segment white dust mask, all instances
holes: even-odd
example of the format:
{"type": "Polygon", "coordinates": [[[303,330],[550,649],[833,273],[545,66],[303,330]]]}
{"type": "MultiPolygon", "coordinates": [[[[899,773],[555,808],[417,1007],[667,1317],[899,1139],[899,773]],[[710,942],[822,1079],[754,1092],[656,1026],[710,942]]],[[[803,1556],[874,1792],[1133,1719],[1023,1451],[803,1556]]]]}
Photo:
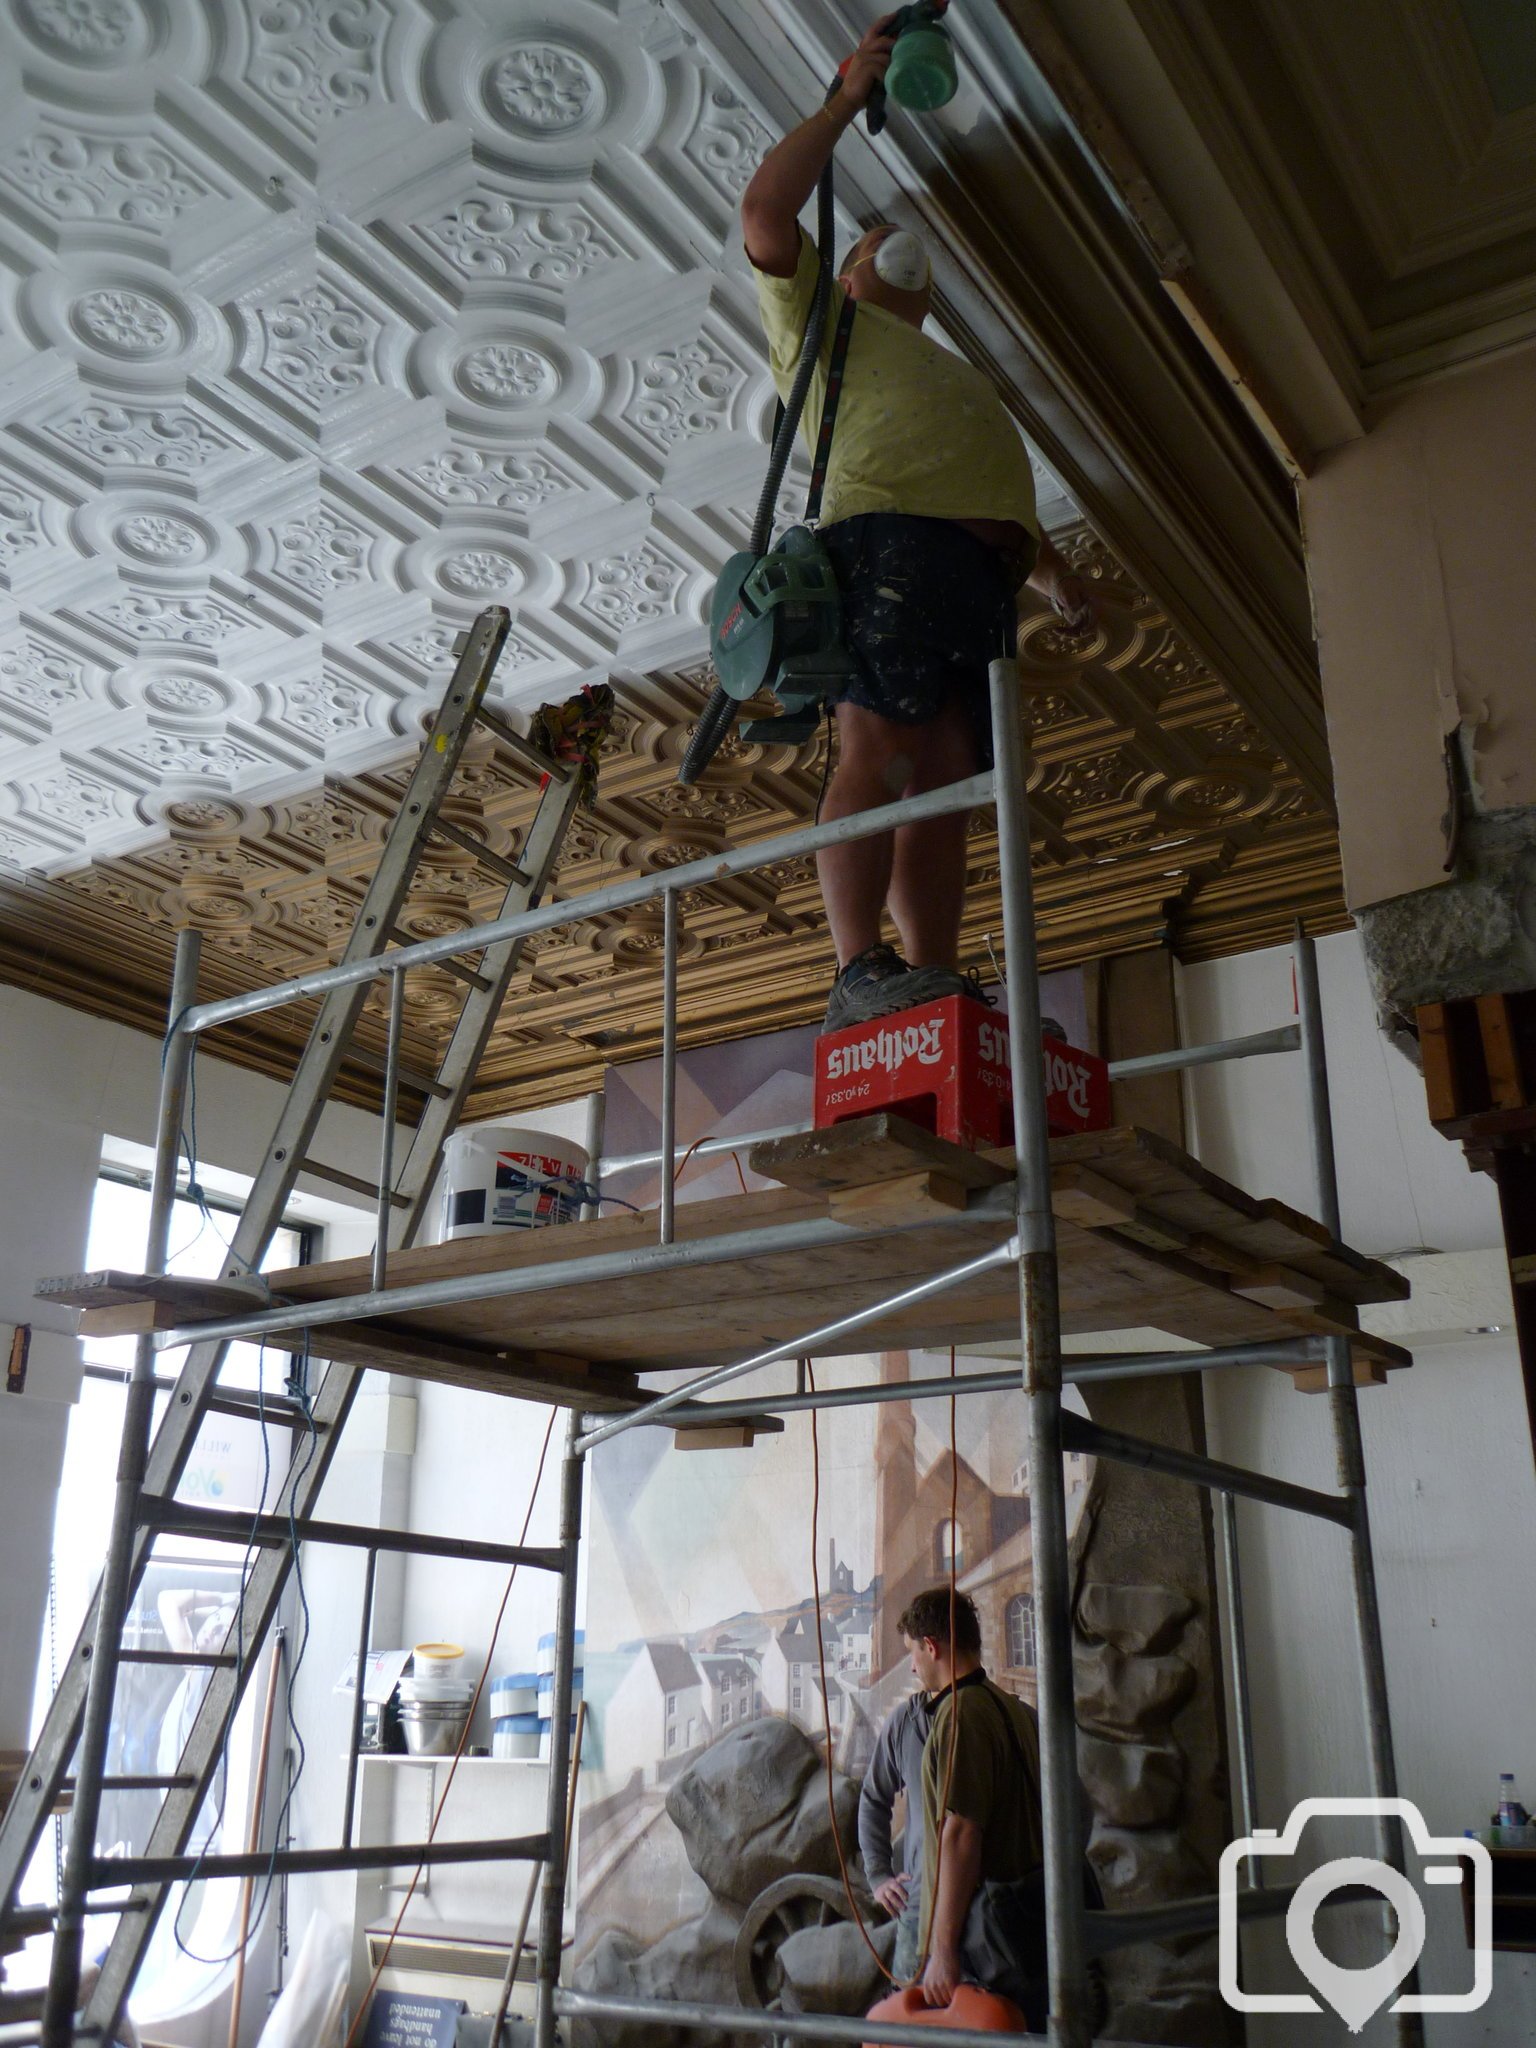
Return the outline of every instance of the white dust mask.
{"type": "Polygon", "coordinates": [[[898,230],[883,239],[876,248],[872,260],[876,275],[892,288],[907,292],[921,291],[930,284],[931,272],[927,250],[919,237],[908,231],[898,230]]]}

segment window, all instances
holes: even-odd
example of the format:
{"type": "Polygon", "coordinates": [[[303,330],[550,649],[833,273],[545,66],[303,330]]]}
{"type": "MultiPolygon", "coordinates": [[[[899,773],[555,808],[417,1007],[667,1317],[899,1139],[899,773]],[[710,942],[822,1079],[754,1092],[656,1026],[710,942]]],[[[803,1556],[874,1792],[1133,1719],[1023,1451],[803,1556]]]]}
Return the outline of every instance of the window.
{"type": "Polygon", "coordinates": [[[675,1750],[677,1742],[677,1730],[675,1726],[669,1726],[666,1731],[666,1749],[669,1754],[675,1750]]]}
{"type": "Polygon", "coordinates": [[[677,1712],[677,1697],[673,1694],[666,1695],[665,1706],[666,1719],[670,1722],[674,1720],[677,1712]]]}
{"type": "Polygon", "coordinates": [[[951,1572],[959,1573],[964,1571],[966,1565],[963,1534],[958,1523],[947,1518],[938,1524],[935,1533],[935,1570],[941,1576],[947,1578],[951,1572]]]}
{"type": "MultiPolygon", "coordinates": [[[[49,1701],[51,1678],[69,1654],[107,1551],[116,1467],[134,1339],[84,1340],[85,1381],[70,1415],[53,1538],[53,1594],[39,1664],[34,1730],[49,1701]]],[[[236,1610],[242,1577],[238,1554],[200,1539],[160,1537],[124,1623],[125,1646],[188,1651],[221,1643],[236,1610]]],[[[135,1984],[131,2011],[142,2026],[195,2010],[212,1999],[231,1972],[219,1963],[203,1965],[181,1951],[175,1936],[198,1955],[219,1958],[234,1948],[240,1885],[222,1880],[174,1890],[135,1984]]],[[[207,1683],[208,1672],[129,1662],[120,1673],[108,1770],[116,1776],[172,1771],[207,1683]]],[[[250,1512],[271,1505],[290,1454],[287,1423],[268,1423],[266,1447],[258,1421],[210,1413],[193,1447],[177,1494],[181,1500],[250,1512]]],[[[255,1672],[230,1733],[226,1757],[191,1840],[192,1849],[243,1849],[264,1676],[255,1672]]],[[[97,1180],[84,1263],[91,1269],[142,1270],[149,1214],[148,1190],[116,1169],[97,1180]]],[[[189,1200],[174,1202],[167,1264],[171,1272],[207,1276],[223,1272],[235,1217],[215,1212],[211,1221],[189,1200]]],[[[103,1854],[142,1852],[160,1800],[155,1792],[109,1791],[103,1797],[98,1842],[103,1854]]],[[[279,1394],[289,1371],[288,1353],[232,1344],[220,1374],[221,1385],[279,1394]]],[[[53,1829],[46,1830],[23,1887],[25,1898],[53,1903],[56,1892],[53,1829]]],[[[305,1261],[309,1233],[286,1227],[276,1232],[265,1265],[279,1269],[305,1261]]],[[[41,1943],[13,1961],[11,1982],[19,1988],[45,1962],[41,1943]]],[[[106,1945],[114,1923],[93,1917],[88,1938],[94,1949],[106,1945]]],[[[169,1353],[159,1364],[162,1376],[178,1371],[182,1355],[169,1353]]],[[[156,1427],[170,1397],[157,1395],[156,1427]]]]}
{"type": "Polygon", "coordinates": [[[1019,1594],[1010,1599],[1006,1612],[1007,1661],[1010,1668],[1034,1668],[1036,1661],[1035,1609],[1032,1594],[1019,1594]]]}
{"type": "Polygon", "coordinates": [[[721,1727],[729,1726],[731,1722],[733,1709],[731,1703],[727,1700],[722,1703],[721,1712],[721,1727]]]}
{"type": "Polygon", "coordinates": [[[802,1689],[798,1685],[792,1688],[791,1697],[791,1709],[798,1712],[802,1707],[802,1689]]]}

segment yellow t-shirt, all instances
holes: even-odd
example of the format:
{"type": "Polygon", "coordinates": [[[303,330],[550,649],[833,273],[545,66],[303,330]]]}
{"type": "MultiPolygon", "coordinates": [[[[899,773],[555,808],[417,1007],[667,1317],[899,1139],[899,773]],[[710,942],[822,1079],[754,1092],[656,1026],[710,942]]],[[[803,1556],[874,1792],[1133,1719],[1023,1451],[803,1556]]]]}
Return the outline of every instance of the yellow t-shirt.
{"type": "MultiPolygon", "coordinates": [[[[896,513],[939,518],[1013,520],[1038,537],[1034,484],[1026,447],[990,380],[975,367],[881,307],[862,303],[855,317],[821,513],[825,526],[863,513],[896,513]]],[[[790,279],[754,272],[774,383],[783,397],[792,383],[816,280],[816,249],[802,229],[798,265],[790,279]]],[[[843,290],[835,283],[821,352],[802,417],[801,434],[812,456],[819,431],[829,357],[843,290]]]]}

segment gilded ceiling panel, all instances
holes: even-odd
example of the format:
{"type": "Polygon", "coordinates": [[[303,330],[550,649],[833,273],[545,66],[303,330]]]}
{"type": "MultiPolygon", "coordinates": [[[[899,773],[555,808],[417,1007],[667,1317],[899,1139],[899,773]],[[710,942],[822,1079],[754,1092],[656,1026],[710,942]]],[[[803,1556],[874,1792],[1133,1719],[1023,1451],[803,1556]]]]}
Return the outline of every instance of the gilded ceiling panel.
{"type": "MultiPolygon", "coordinates": [[[[1281,940],[1300,911],[1320,930],[1343,923],[1334,826],[1263,733],[1084,528],[1061,539],[1105,593],[1101,629],[1076,640],[1043,613],[1021,618],[1019,659],[1030,735],[1033,844],[1043,960],[1053,966],[1161,943],[1195,959],[1281,940]]],[[[174,930],[190,922],[205,933],[203,993],[232,993],[338,957],[409,769],[407,759],[266,804],[203,796],[172,805],[158,844],[0,892],[0,965],[8,978],[107,1014],[159,1029],[174,930]]],[[[782,832],[813,817],[827,764],[825,732],[803,747],[753,745],[737,729],[700,785],[684,790],[674,779],[709,677],[696,669],[658,672],[622,686],[592,808],[579,814],[557,868],[556,896],[576,898],[616,881],[782,832]]],[[[596,1083],[604,1064],[652,1054],[660,1037],[660,911],[646,907],[587,918],[530,940],[478,1081],[470,1114],[480,1116],[568,1096],[596,1083]]],[[[743,1035],[815,1019],[823,1003],[832,960],[812,862],[801,857],[683,894],[679,1019],[683,1042],[743,1035]]],[[[525,771],[490,738],[474,739],[444,814],[498,853],[515,857],[538,797],[525,771]]],[[[429,848],[401,923],[409,937],[438,937],[496,914],[501,885],[458,846],[429,848]]],[[[1001,946],[996,839],[988,814],[973,820],[963,957],[986,970],[1001,946]]],[[[429,1068],[452,1029],[464,989],[441,969],[406,978],[408,1061],[429,1068]]],[[[308,1016],[295,1010],[249,1021],[217,1039],[226,1055],[271,1070],[290,1060],[308,1016]]],[[[375,997],[342,1091],[360,1101],[375,1095],[384,1017],[375,997]]]]}

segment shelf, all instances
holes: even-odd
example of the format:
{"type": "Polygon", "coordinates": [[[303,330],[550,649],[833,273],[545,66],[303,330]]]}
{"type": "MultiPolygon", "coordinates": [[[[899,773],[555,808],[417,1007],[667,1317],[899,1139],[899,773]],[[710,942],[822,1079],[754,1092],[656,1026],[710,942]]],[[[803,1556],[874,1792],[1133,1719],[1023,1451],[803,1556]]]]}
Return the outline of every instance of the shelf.
{"type": "MultiPolygon", "coordinates": [[[[359,1761],[364,1764],[382,1764],[394,1766],[445,1766],[453,1763],[452,1755],[418,1756],[371,1751],[359,1751],[359,1761]]],[[[547,1768],[548,1759],[534,1757],[470,1756],[466,1754],[458,1759],[459,1768],[493,1765],[499,1766],[547,1768]]]]}

